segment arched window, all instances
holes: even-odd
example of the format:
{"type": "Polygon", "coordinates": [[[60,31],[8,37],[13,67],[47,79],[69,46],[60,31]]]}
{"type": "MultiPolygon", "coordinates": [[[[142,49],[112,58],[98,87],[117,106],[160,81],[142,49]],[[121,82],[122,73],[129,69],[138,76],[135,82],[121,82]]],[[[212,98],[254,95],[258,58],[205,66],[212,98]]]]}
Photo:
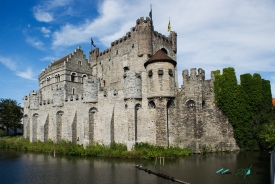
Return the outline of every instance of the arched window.
{"type": "Polygon", "coordinates": [[[58,73],[56,76],[55,74],[56,82],[60,82],[60,75],[58,73]]]}
{"type": "Polygon", "coordinates": [[[89,112],[92,113],[93,113],[97,112],[97,108],[93,107],[91,108],[90,108],[89,112]]]}
{"type": "Polygon", "coordinates": [[[85,132],[89,135],[89,140],[91,144],[94,140],[94,125],[95,113],[97,112],[97,108],[93,107],[89,109],[89,125],[88,130],[84,130],[89,132],[85,132]]]}
{"type": "Polygon", "coordinates": [[[164,48],[160,49],[167,54],[168,54],[167,50],[164,48]]]}
{"type": "Polygon", "coordinates": [[[47,77],[46,80],[47,85],[51,84],[50,83],[50,77],[47,77]]]}
{"type": "Polygon", "coordinates": [[[85,74],[83,74],[82,77],[81,81],[82,80],[81,82],[83,83],[84,82],[84,78],[87,78],[87,75],[85,74]]]}
{"type": "Polygon", "coordinates": [[[71,76],[71,80],[72,82],[76,82],[76,73],[72,73],[71,76]]]}
{"type": "Polygon", "coordinates": [[[38,125],[37,127],[38,121],[38,116],[39,116],[36,112],[34,115],[33,113],[32,122],[32,142],[36,142],[37,140],[37,131],[38,125]]]}
{"type": "Polygon", "coordinates": [[[134,116],[135,120],[135,142],[137,142],[138,138],[137,132],[138,133],[137,131],[138,127],[137,128],[138,124],[138,112],[141,107],[141,106],[139,103],[135,105],[135,112],[134,116]]]}
{"type": "Polygon", "coordinates": [[[82,61],[78,61],[78,65],[82,65],[82,61]]]}
{"type": "Polygon", "coordinates": [[[62,111],[58,111],[56,115],[56,141],[58,142],[62,140],[62,115],[65,113],[62,111]]]}
{"type": "Polygon", "coordinates": [[[188,100],[186,103],[186,104],[188,108],[192,108],[196,106],[195,101],[191,100],[188,100]]]}
{"type": "Polygon", "coordinates": [[[148,107],[151,108],[155,108],[156,106],[153,100],[148,102],[148,107]]]}

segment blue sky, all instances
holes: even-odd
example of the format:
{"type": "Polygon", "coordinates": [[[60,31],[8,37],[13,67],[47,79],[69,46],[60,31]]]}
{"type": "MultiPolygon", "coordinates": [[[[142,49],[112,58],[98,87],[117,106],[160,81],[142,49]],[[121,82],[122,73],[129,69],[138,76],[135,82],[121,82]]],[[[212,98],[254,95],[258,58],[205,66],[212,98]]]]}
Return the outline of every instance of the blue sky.
{"type": "Polygon", "coordinates": [[[272,94],[275,98],[275,0],[269,0],[184,0],[83,0],[29,0],[25,1],[9,0],[1,0],[0,5],[1,18],[0,25],[0,98],[13,98],[23,105],[23,97],[33,90],[38,90],[38,74],[52,62],[72,52],[78,45],[82,47],[87,57],[91,47],[89,38],[93,37],[95,44],[102,50],[109,47],[111,42],[125,35],[135,24],[137,18],[148,16],[151,3],[153,8],[154,30],[168,36],[167,27],[170,16],[171,30],[176,31],[178,35],[178,63],[179,83],[182,83],[181,70],[195,68],[203,68],[206,73],[206,79],[210,79],[210,72],[217,69],[221,70],[226,67],[235,67],[238,80],[240,74],[249,73],[259,73],[265,80],[270,80],[272,87],[272,94]]]}

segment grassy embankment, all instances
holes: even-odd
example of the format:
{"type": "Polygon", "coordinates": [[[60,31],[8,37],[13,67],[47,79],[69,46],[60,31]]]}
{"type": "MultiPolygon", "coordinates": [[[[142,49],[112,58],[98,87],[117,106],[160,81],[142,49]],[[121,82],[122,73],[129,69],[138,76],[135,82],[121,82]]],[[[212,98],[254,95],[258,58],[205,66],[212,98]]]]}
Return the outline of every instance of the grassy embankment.
{"type": "Polygon", "coordinates": [[[90,156],[104,157],[123,158],[131,158],[152,159],[156,157],[175,157],[173,158],[180,157],[189,155],[193,152],[188,148],[184,148],[174,147],[166,148],[159,146],[154,146],[147,143],[135,143],[133,151],[127,151],[127,147],[125,145],[117,143],[113,143],[109,146],[102,145],[96,144],[90,145],[85,148],[81,145],[75,144],[67,141],[63,141],[56,143],[52,141],[48,141],[44,142],[39,141],[31,143],[29,140],[25,139],[21,136],[16,137],[4,137],[0,138],[0,148],[12,149],[19,150],[36,152],[49,153],[55,151],[56,154],[67,155],[90,156]]]}

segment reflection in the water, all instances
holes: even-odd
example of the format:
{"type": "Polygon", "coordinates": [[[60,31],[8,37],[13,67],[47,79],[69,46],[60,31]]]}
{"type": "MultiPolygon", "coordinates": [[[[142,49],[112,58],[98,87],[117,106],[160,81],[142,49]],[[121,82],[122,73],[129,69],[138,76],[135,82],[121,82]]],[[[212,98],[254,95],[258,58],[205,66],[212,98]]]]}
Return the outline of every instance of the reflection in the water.
{"type": "Polygon", "coordinates": [[[65,183],[83,183],[124,184],[134,183],[139,184],[157,184],[176,183],[137,169],[131,165],[141,165],[157,173],[161,173],[193,184],[209,183],[213,184],[218,183],[228,184],[235,183],[269,183],[269,156],[268,152],[215,153],[204,155],[193,155],[179,159],[165,159],[165,166],[160,166],[158,161],[155,168],[155,160],[108,159],[104,158],[78,157],[67,157],[58,155],[54,158],[52,154],[45,154],[25,153],[8,150],[0,150],[0,163],[1,183],[56,183],[60,184],[65,183]],[[241,168],[249,168],[252,163],[251,172],[245,179],[243,175],[235,174],[241,168]],[[221,175],[215,172],[221,168],[229,169],[229,173],[221,175]]]}

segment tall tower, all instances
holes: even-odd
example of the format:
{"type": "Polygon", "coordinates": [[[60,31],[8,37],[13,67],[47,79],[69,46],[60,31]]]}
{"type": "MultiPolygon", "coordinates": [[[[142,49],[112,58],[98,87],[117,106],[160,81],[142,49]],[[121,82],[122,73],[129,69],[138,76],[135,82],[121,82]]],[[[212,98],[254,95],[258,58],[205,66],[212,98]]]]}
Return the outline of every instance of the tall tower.
{"type": "Polygon", "coordinates": [[[175,97],[175,70],[177,62],[172,59],[168,56],[164,50],[158,50],[148,61],[144,63],[146,69],[147,75],[147,96],[149,100],[155,102],[157,112],[156,121],[156,145],[169,146],[169,130],[170,124],[173,120],[172,119],[173,110],[171,110],[172,104],[175,97]]]}
{"type": "Polygon", "coordinates": [[[137,19],[136,23],[136,27],[138,34],[138,55],[140,56],[145,54],[150,55],[152,55],[152,31],[153,27],[152,26],[151,19],[147,17],[146,17],[145,21],[143,17],[139,18],[141,19],[137,19]]]}

